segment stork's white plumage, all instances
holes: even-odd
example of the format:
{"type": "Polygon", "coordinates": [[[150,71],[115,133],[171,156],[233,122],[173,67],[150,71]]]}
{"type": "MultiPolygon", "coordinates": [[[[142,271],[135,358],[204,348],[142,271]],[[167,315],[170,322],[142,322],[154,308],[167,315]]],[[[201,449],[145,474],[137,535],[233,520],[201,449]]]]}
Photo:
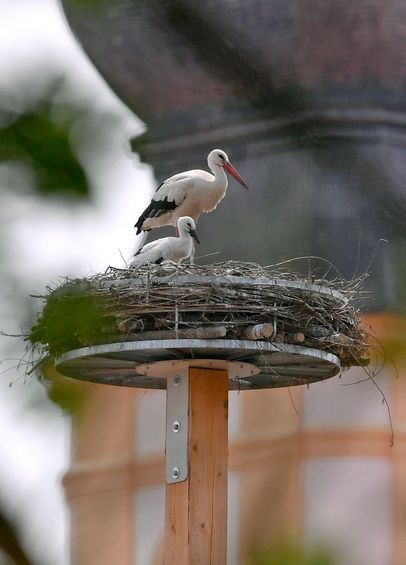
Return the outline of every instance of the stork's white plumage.
{"type": "Polygon", "coordinates": [[[170,260],[179,263],[193,254],[194,250],[194,244],[193,240],[199,241],[196,232],[196,228],[194,220],[189,216],[179,218],[177,225],[179,237],[168,237],[159,239],[149,243],[142,247],[134,256],[130,264],[130,267],[138,266],[150,263],[159,264],[166,260],[170,260]]]}
{"type": "Polygon", "coordinates": [[[176,225],[178,219],[183,216],[188,216],[197,221],[201,214],[213,211],[226,194],[228,180],[225,171],[231,174],[244,188],[249,189],[245,182],[231,164],[226,153],[219,149],[214,149],[209,154],[207,159],[208,165],[213,174],[200,170],[192,170],[177,174],[164,181],[157,189],[149,205],[140,216],[135,225],[138,234],[142,231],[147,231],[165,225],[176,225]]]}

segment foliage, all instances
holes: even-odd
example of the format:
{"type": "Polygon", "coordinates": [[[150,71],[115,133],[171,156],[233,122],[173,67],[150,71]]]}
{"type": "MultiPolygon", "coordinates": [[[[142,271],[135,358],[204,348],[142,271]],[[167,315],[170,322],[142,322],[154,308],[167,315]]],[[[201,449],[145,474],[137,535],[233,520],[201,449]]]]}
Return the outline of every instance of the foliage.
{"type": "MultiPolygon", "coordinates": [[[[24,550],[20,541],[20,534],[19,529],[16,524],[14,524],[4,512],[2,508],[0,508],[0,547],[13,562],[6,561],[12,565],[34,565],[34,563],[24,550]]],[[[0,560],[3,564],[5,562],[1,559],[1,554],[0,553],[0,560]]]]}
{"type": "Polygon", "coordinates": [[[63,4],[65,9],[68,10],[71,6],[75,8],[90,8],[102,10],[108,8],[109,4],[108,0],[64,0],[63,4]]]}
{"type": "Polygon", "coordinates": [[[112,317],[108,313],[103,301],[86,292],[82,284],[74,284],[70,283],[60,287],[57,291],[50,294],[43,310],[36,323],[32,328],[29,338],[32,345],[47,344],[47,353],[52,357],[56,357],[66,350],[74,349],[92,344],[96,341],[104,327],[112,324],[112,317]]]}
{"type": "Polygon", "coordinates": [[[30,167],[35,175],[36,182],[35,187],[41,195],[49,195],[56,194],[68,196],[82,197],[89,195],[89,189],[85,173],[78,159],[71,141],[71,129],[79,118],[81,111],[62,106],[58,108],[59,114],[58,122],[53,116],[53,105],[49,102],[42,102],[34,109],[8,119],[9,123],[0,130],[0,161],[7,162],[19,162],[30,167]]]}
{"type": "Polygon", "coordinates": [[[63,377],[56,369],[51,359],[47,359],[42,362],[38,368],[41,376],[45,378],[44,382],[49,400],[61,408],[64,413],[74,416],[80,415],[82,409],[85,405],[87,397],[85,385],[81,382],[63,377]]]}
{"type": "Polygon", "coordinates": [[[334,565],[334,561],[332,555],[328,550],[323,548],[309,549],[296,544],[288,543],[282,543],[275,546],[258,548],[253,550],[245,565],[334,565]]]}

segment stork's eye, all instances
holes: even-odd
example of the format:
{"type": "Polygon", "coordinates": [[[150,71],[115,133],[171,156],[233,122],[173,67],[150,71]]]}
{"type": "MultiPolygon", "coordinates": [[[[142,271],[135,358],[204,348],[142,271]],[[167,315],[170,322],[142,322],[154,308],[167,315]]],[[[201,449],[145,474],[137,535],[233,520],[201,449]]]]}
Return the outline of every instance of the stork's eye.
{"type": "Polygon", "coordinates": [[[225,160],[224,156],[222,154],[218,154],[218,156],[223,162],[225,160]]]}

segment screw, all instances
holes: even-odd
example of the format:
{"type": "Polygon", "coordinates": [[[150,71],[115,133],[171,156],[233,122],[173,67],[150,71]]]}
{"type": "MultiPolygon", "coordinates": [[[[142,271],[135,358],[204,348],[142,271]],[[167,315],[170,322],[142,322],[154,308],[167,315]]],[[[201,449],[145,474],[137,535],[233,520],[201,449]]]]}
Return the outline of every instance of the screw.
{"type": "Polygon", "coordinates": [[[181,383],[181,377],[179,375],[175,375],[173,379],[173,383],[175,387],[178,387],[181,383]]]}
{"type": "Polygon", "coordinates": [[[181,425],[179,421],[174,421],[173,424],[172,428],[174,433],[178,433],[180,431],[181,425]]]}
{"type": "Polygon", "coordinates": [[[180,475],[180,471],[179,467],[175,466],[172,470],[172,477],[174,480],[178,479],[180,475]]]}

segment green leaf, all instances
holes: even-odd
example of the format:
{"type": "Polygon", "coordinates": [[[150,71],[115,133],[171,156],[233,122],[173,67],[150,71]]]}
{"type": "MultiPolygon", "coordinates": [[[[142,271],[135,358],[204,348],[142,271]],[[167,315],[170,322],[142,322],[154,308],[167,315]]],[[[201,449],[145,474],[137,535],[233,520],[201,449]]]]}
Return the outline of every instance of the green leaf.
{"type": "Polygon", "coordinates": [[[79,116],[66,108],[63,118],[56,123],[51,116],[52,107],[48,104],[44,104],[36,109],[19,116],[0,131],[0,161],[20,161],[32,167],[36,180],[36,187],[39,193],[46,195],[66,195],[84,197],[89,195],[89,188],[85,173],[72,147],[70,140],[70,130],[79,116]]]}

